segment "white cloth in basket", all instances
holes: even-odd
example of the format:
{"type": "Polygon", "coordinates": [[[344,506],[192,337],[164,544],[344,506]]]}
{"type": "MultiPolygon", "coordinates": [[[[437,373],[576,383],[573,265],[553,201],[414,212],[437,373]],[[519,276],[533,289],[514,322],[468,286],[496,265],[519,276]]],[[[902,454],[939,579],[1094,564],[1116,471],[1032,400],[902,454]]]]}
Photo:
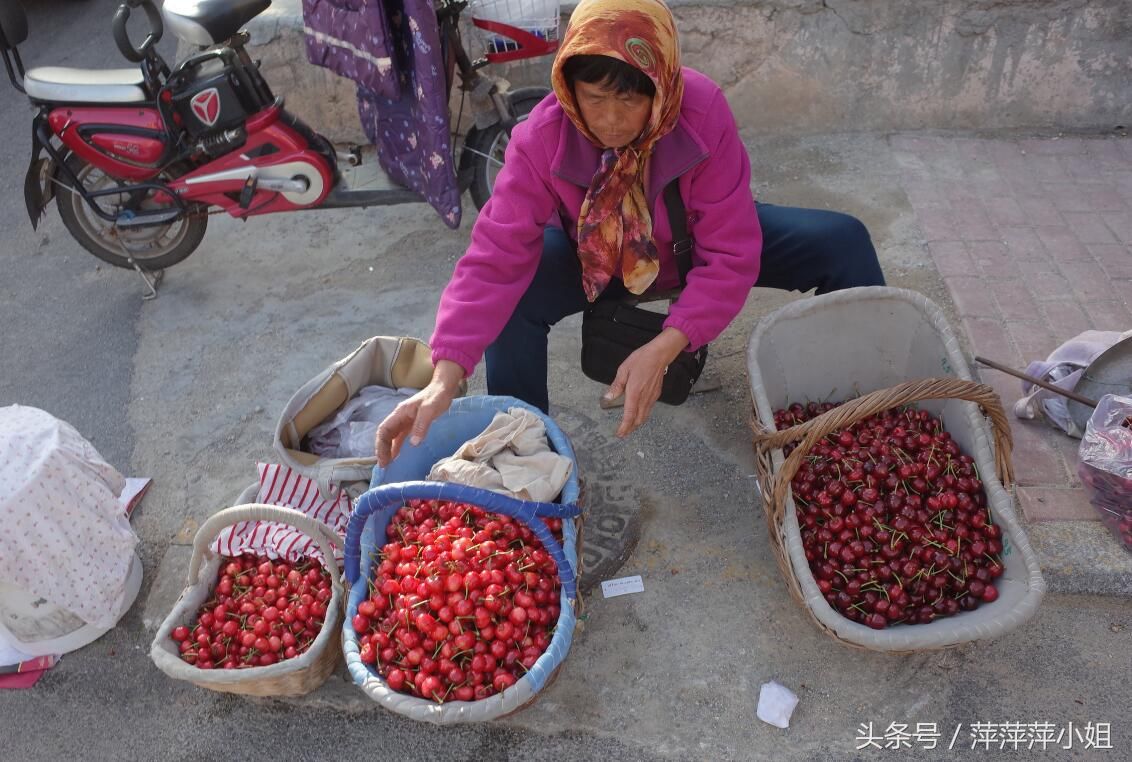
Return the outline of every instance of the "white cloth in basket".
{"type": "Polygon", "coordinates": [[[8,585],[34,595],[96,627],[111,628],[122,614],[128,574],[138,540],[118,499],[126,481],[74,427],[37,408],[15,405],[0,408],[0,578],[8,585]]]}
{"type": "Polygon", "coordinates": [[[545,424],[538,416],[526,409],[515,407],[505,412],[499,411],[485,430],[476,437],[464,443],[453,456],[438,461],[430,471],[429,480],[459,483],[505,493],[517,498],[549,503],[560,493],[572,470],[572,460],[552,451],[547,440],[545,424]]]}
{"type": "MultiPolygon", "coordinates": [[[[317,483],[283,465],[258,463],[259,486],[255,502],[292,508],[326,525],[339,539],[334,543],[336,559],[340,564],[344,536],[352,507],[349,497],[344,490],[337,490],[328,501],[320,496],[317,483]]],[[[322,560],[322,554],[313,540],[287,524],[262,521],[243,521],[222,530],[209,548],[215,553],[227,556],[236,556],[246,552],[252,552],[272,558],[283,558],[292,562],[308,557],[322,560]]]]}

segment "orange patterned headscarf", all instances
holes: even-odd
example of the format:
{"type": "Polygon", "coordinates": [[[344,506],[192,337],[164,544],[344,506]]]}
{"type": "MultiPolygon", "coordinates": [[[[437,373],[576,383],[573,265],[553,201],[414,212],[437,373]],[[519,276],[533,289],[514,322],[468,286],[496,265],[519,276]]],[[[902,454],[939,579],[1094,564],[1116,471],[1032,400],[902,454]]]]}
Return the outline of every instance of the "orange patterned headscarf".
{"type": "Polygon", "coordinates": [[[552,84],[559,103],[578,130],[599,148],[604,146],[585,124],[573,92],[562,73],[566,60],[575,55],[601,55],[619,59],[644,72],[656,86],[650,118],[640,136],[625,148],[604,150],[601,163],[583,200],[578,223],[578,251],[583,273],[583,284],[588,300],[593,302],[618,273],[630,293],[641,294],[654,282],[659,271],[659,260],[652,234],[652,220],[644,190],[644,176],[653,147],[658,140],[674,128],[680,115],[683,91],[678,39],[672,14],[662,0],[580,0],[571,16],[569,26],[553,66],[552,84]]]}

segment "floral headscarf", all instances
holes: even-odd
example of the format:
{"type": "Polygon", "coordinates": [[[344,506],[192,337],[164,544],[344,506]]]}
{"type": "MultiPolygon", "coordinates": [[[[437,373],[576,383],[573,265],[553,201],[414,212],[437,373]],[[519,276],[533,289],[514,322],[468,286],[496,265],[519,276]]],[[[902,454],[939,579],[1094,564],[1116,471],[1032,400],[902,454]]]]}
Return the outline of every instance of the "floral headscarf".
{"type": "Polygon", "coordinates": [[[596,299],[618,271],[628,291],[640,295],[656,280],[660,262],[652,235],[652,220],[644,190],[644,175],[654,144],[675,127],[680,113],[683,91],[678,39],[672,14],[662,0],[581,0],[575,9],[552,69],[552,85],[560,104],[575,126],[596,146],[604,147],[584,122],[574,94],[562,71],[566,60],[575,55],[602,55],[622,60],[645,73],[656,86],[650,118],[640,136],[631,144],[621,149],[605,149],[582,205],[578,225],[578,252],[583,272],[583,285],[589,302],[596,299]]]}

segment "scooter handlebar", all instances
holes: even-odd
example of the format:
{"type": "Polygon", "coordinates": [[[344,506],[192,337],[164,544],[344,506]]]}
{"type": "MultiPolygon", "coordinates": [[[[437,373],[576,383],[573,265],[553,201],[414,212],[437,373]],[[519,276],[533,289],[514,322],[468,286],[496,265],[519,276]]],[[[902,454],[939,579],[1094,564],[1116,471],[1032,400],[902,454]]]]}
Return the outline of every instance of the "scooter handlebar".
{"type": "Polygon", "coordinates": [[[159,10],[151,0],[127,0],[118,7],[113,20],[113,33],[115,41],[122,55],[128,60],[134,62],[140,62],[144,60],[148,52],[161,38],[163,34],[163,21],[159,10]],[[145,12],[150,27],[149,32],[140,46],[135,48],[129,38],[127,27],[127,23],[131,13],[131,8],[141,7],[145,12]]]}

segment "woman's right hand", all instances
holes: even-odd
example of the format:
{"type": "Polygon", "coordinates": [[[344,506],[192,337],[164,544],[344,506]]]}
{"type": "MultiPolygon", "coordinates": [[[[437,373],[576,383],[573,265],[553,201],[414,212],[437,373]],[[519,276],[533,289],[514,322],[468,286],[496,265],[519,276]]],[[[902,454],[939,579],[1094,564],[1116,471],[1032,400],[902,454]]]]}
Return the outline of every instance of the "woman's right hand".
{"type": "Polygon", "coordinates": [[[447,360],[440,360],[435,367],[431,382],[424,389],[398,405],[378,427],[375,444],[375,453],[379,464],[383,469],[398,455],[406,437],[415,447],[423,440],[432,422],[446,411],[459,393],[460,383],[465,375],[462,366],[447,360]]]}

